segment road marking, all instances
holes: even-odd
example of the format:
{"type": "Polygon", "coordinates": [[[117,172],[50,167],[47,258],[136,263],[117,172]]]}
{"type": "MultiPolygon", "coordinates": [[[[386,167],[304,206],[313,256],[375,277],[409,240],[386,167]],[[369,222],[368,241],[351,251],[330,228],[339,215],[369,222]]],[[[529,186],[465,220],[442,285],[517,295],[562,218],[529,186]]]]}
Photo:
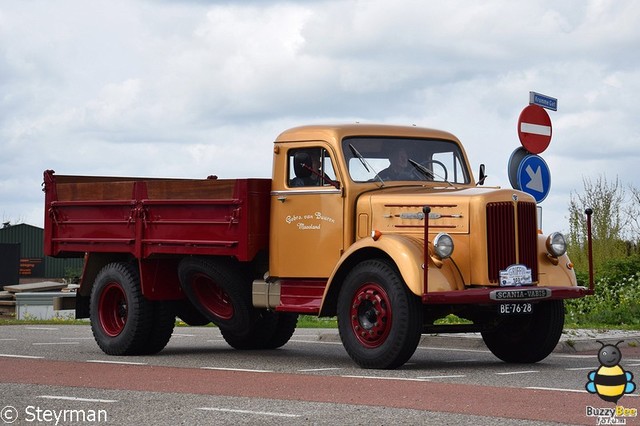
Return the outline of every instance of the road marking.
{"type": "Polygon", "coordinates": [[[555,357],[565,358],[569,358],[588,359],[586,358],[592,359],[596,356],[594,355],[580,355],[562,354],[550,354],[555,357]]]}
{"type": "Polygon", "coordinates": [[[417,350],[418,349],[431,350],[449,351],[464,352],[485,353],[490,353],[490,351],[488,350],[473,349],[451,348],[436,347],[424,346],[418,346],[417,350]]]}
{"type": "Polygon", "coordinates": [[[596,367],[579,367],[574,368],[565,368],[566,371],[579,371],[590,370],[594,370],[598,368],[596,367]]]}
{"type": "Polygon", "coordinates": [[[526,387],[525,389],[537,390],[556,391],[568,392],[581,393],[589,393],[585,390],[567,389],[560,388],[536,387],[526,387]]]}
{"type": "Polygon", "coordinates": [[[86,362],[91,363],[115,364],[128,365],[148,365],[148,363],[142,362],[137,362],[121,361],[101,360],[86,360],[86,362]]]}
{"type": "Polygon", "coordinates": [[[76,341],[72,342],[47,342],[33,343],[31,344],[35,346],[54,345],[76,345],[80,343],[76,341]]]}
{"type": "Polygon", "coordinates": [[[302,343],[321,344],[340,345],[342,345],[342,343],[340,342],[322,341],[302,340],[295,339],[297,340],[290,339],[289,342],[302,343]]]}
{"type": "Polygon", "coordinates": [[[41,395],[37,397],[44,399],[61,400],[87,402],[110,403],[115,403],[119,400],[97,399],[92,399],[76,397],[67,396],[45,395],[41,395]]]}
{"type": "Polygon", "coordinates": [[[25,329],[32,330],[49,330],[47,331],[55,330],[59,330],[59,328],[51,327],[25,327],[25,329]]]}
{"type": "Polygon", "coordinates": [[[300,417],[300,415],[285,413],[268,412],[258,411],[245,410],[233,409],[217,408],[213,407],[199,407],[198,410],[208,411],[225,412],[241,414],[247,414],[267,416],[294,418],[300,417]]]}
{"type": "Polygon", "coordinates": [[[468,363],[481,361],[478,359],[454,359],[452,360],[447,360],[444,362],[449,363],[468,363]]]}
{"type": "Polygon", "coordinates": [[[389,380],[410,381],[425,382],[428,381],[420,378],[408,378],[392,377],[374,376],[370,376],[348,375],[342,375],[339,377],[350,378],[366,379],[383,380],[389,380]]]}
{"type": "Polygon", "coordinates": [[[442,375],[438,376],[421,376],[416,378],[426,380],[436,379],[440,379],[457,378],[463,378],[467,376],[465,375],[442,375]]]}
{"type": "Polygon", "coordinates": [[[196,335],[194,334],[188,334],[178,333],[174,333],[170,336],[173,337],[196,337],[196,335]]]}
{"type": "Polygon", "coordinates": [[[0,354],[0,357],[22,358],[29,359],[42,359],[45,357],[39,356],[20,355],[8,354],[0,354]]]}
{"type": "Polygon", "coordinates": [[[210,370],[231,371],[245,372],[266,373],[272,373],[275,371],[271,370],[249,369],[235,368],[213,367],[199,367],[202,369],[210,370]]]}
{"type": "Polygon", "coordinates": [[[524,374],[539,373],[539,371],[533,370],[529,370],[527,371],[523,371],[505,372],[501,372],[495,373],[493,374],[500,375],[509,375],[524,374]]]}
{"type": "Polygon", "coordinates": [[[94,340],[94,338],[92,337],[62,337],[59,339],[64,340],[94,340]]]}
{"type": "Polygon", "coordinates": [[[324,371],[339,370],[343,368],[315,368],[313,369],[300,369],[296,371],[301,372],[309,372],[320,371],[324,371]]]}
{"type": "Polygon", "coordinates": [[[19,339],[13,338],[4,338],[0,339],[0,341],[16,341],[19,339]]]}

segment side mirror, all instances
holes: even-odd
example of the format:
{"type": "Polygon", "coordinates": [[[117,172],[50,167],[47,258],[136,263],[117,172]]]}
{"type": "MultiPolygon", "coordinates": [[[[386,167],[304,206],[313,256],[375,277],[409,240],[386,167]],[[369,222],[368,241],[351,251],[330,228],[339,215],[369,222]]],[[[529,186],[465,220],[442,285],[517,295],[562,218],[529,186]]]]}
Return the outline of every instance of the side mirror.
{"type": "Polygon", "coordinates": [[[479,181],[478,179],[477,185],[483,185],[485,180],[485,179],[489,176],[485,174],[485,165],[483,164],[481,164],[479,170],[479,181]]]}

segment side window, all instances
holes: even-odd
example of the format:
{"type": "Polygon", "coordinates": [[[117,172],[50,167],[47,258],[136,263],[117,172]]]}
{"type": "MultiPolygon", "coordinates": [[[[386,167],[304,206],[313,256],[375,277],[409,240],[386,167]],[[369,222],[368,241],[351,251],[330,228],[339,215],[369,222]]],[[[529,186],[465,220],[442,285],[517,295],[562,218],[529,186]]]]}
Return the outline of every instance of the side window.
{"type": "Polygon", "coordinates": [[[318,147],[316,148],[308,148],[292,149],[288,151],[288,182],[290,187],[306,187],[313,186],[317,187],[332,186],[336,186],[335,173],[331,159],[326,149],[318,147]]]}

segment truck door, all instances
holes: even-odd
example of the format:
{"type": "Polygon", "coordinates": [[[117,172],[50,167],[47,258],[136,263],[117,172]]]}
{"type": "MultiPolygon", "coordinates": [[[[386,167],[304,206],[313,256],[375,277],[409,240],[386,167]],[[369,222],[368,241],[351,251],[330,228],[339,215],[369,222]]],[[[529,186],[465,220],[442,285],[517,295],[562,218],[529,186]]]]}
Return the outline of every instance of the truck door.
{"type": "MultiPolygon", "coordinates": [[[[271,214],[270,271],[271,276],[294,278],[328,278],[341,255],[343,247],[343,197],[329,152],[321,146],[308,146],[310,147],[289,149],[281,155],[286,155],[286,171],[283,175],[274,173],[274,180],[280,178],[280,182],[274,182],[274,188],[280,189],[272,191],[271,214]]],[[[282,168],[282,163],[274,162],[282,168]]]]}

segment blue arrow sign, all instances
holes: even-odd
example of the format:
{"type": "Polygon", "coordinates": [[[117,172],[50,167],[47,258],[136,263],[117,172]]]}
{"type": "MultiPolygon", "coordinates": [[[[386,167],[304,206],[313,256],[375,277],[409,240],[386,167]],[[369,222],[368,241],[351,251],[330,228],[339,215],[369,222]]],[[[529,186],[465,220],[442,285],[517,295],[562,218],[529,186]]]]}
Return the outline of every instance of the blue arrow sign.
{"type": "Polygon", "coordinates": [[[537,155],[527,155],[522,160],[518,168],[517,175],[518,188],[534,197],[537,203],[542,202],[547,196],[549,192],[551,184],[551,180],[550,171],[545,161],[537,155]]]}

